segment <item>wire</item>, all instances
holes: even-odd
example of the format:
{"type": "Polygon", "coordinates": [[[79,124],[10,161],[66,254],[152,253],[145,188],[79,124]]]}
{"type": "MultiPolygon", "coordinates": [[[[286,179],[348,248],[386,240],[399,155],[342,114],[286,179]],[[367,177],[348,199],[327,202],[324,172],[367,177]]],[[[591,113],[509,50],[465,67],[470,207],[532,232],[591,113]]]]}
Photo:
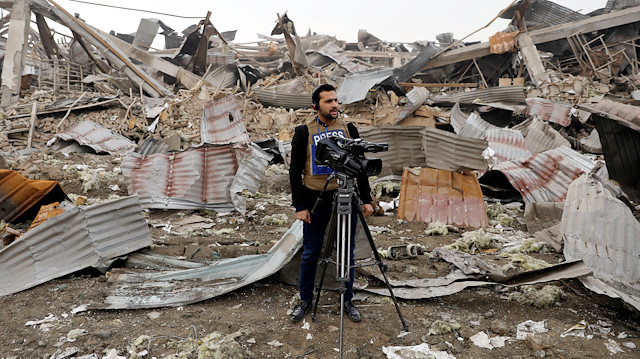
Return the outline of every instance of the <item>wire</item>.
{"type": "Polygon", "coordinates": [[[78,0],[70,0],[68,1],[74,2],[93,5],[107,7],[120,9],[134,11],[143,12],[161,15],[169,16],[178,18],[191,19],[202,19],[203,17],[204,16],[194,17],[184,16],[165,13],[148,10],[123,7],[113,5],[109,5],[91,2],[78,0]]]}

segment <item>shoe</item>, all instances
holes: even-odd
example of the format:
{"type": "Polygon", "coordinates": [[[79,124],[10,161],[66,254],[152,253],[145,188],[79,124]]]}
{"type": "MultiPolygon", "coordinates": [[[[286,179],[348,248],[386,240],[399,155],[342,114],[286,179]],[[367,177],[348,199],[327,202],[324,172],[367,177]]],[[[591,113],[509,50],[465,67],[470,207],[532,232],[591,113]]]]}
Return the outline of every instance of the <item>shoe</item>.
{"type": "Polygon", "coordinates": [[[346,302],[344,306],[344,311],[346,315],[351,321],[355,322],[359,322],[362,320],[361,315],[361,314],[357,308],[351,303],[353,302],[346,302]]]}
{"type": "Polygon", "coordinates": [[[310,310],[312,306],[312,301],[302,301],[299,305],[295,307],[289,319],[293,322],[298,322],[302,320],[310,310]]]}

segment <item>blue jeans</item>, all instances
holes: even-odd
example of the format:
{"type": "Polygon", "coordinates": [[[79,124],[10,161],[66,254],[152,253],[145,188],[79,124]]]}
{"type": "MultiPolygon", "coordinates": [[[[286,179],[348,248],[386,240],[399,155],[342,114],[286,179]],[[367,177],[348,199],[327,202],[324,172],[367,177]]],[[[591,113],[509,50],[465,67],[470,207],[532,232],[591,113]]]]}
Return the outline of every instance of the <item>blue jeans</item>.
{"type": "MultiPolygon", "coordinates": [[[[332,207],[318,207],[315,214],[311,214],[311,223],[303,223],[303,250],[300,269],[300,296],[303,301],[312,301],[314,285],[318,260],[322,249],[324,234],[330,220],[332,212],[332,207]]],[[[353,296],[354,266],[355,235],[357,220],[357,213],[354,205],[351,217],[351,253],[350,260],[351,266],[350,271],[349,280],[346,284],[345,303],[350,302],[353,296]]],[[[336,243],[333,243],[333,248],[336,249],[336,243]]]]}

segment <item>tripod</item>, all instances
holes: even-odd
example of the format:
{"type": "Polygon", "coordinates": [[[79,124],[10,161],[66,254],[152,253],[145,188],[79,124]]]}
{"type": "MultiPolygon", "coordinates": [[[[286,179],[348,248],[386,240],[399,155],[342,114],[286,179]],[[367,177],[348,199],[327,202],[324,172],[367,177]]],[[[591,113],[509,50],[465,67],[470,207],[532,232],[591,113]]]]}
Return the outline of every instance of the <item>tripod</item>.
{"type": "MultiPolygon", "coordinates": [[[[321,277],[317,289],[316,299],[312,314],[312,321],[315,322],[317,309],[327,267],[329,262],[333,262],[331,259],[335,245],[337,251],[336,260],[336,280],[341,283],[339,287],[340,299],[339,355],[342,359],[343,347],[343,329],[345,298],[345,293],[347,289],[347,283],[351,280],[350,275],[351,269],[356,267],[351,263],[352,251],[352,231],[354,206],[367,238],[376,261],[370,265],[378,265],[390,294],[403,327],[402,331],[407,333],[408,327],[401,313],[397,300],[394,295],[385,272],[388,266],[382,262],[381,256],[377,251],[370,231],[364,217],[360,200],[354,186],[354,178],[339,172],[334,172],[329,177],[322,192],[326,190],[327,185],[332,178],[337,177],[339,187],[334,199],[331,217],[325,233],[325,245],[323,258],[321,262],[323,266],[321,277]]],[[[312,210],[313,213],[322,196],[321,193],[312,210]]]]}

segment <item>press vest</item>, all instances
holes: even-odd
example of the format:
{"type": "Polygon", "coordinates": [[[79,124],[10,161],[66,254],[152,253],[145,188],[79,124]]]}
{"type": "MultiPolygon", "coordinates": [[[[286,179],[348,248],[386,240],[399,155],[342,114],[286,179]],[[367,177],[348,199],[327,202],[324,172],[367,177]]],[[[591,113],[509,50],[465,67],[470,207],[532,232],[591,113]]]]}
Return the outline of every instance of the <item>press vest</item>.
{"type": "MultiPolygon", "coordinates": [[[[320,166],[315,164],[315,153],[317,144],[321,139],[332,136],[345,137],[350,138],[346,124],[341,119],[336,119],[331,126],[326,127],[315,119],[307,123],[308,135],[307,155],[305,168],[303,176],[304,185],[311,190],[320,191],[322,190],[330,173],[333,172],[328,166],[320,166]]],[[[338,189],[337,179],[333,178],[327,186],[327,190],[334,190],[338,189]]]]}

